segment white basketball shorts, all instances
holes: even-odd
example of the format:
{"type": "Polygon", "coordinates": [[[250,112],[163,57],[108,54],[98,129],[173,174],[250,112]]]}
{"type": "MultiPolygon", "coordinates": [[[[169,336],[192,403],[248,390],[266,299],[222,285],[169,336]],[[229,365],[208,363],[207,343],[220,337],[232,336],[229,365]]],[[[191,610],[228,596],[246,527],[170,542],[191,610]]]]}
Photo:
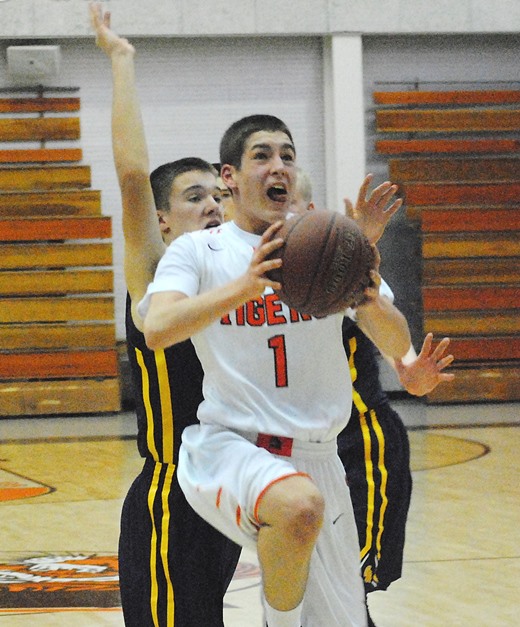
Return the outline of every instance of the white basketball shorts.
{"type": "Polygon", "coordinates": [[[307,474],[312,478],[325,500],[324,522],[312,557],[309,578],[303,603],[302,627],[366,627],[367,623],[364,592],[359,563],[360,549],[350,496],[343,466],[337,454],[336,442],[312,443],[255,434],[233,432],[215,425],[202,424],[187,427],[183,432],[182,445],[179,452],[178,481],[188,501],[196,512],[224,534],[242,546],[256,547],[257,535],[260,527],[256,512],[262,494],[270,484],[296,474],[307,474]],[[280,450],[282,456],[269,451],[280,450]]]}

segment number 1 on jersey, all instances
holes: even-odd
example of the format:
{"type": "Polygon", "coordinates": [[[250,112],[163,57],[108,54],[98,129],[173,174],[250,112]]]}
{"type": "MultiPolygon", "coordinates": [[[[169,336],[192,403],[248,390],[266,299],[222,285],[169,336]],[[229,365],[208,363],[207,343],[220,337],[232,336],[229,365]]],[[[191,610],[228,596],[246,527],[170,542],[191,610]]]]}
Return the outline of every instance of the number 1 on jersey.
{"type": "Polygon", "coordinates": [[[268,339],[268,344],[269,348],[273,349],[274,355],[275,377],[276,387],[287,387],[288,385],[287,363],[285,341],[284,335],[278,335],[268,339]]]}

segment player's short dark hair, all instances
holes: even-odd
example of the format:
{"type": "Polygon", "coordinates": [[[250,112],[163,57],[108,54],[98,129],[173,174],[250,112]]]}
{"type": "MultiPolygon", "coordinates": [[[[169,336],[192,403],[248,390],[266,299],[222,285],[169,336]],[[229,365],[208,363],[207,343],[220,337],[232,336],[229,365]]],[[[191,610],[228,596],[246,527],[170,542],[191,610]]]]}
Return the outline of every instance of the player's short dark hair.
{"type": "Polygon", "coordinates": [[[273,132],[280,131],[288,135],[292,143],[293,141],[292,136],[286,124],[281,120],[275,116],[264,114],[258,114],[245,117],[235,122],[227,129],[222,138],[220,145],[220,164],[228,164],[240,169],[244,148],[248,138],[253,134],[260,131],[264,131],[273,132]]]}
{"type": "Polygon", "coordinates": [[[209,172],[213,174],[217,175],[217,171],[212,164],[202,159],[195,157],[188,157],[164,164],[156,168],[150,175],[150,180],[156,208],[166,211],[170,211],[170,200],[171,190],[175,180],[178,176],[186,172],[195,171],[209,172]]]}

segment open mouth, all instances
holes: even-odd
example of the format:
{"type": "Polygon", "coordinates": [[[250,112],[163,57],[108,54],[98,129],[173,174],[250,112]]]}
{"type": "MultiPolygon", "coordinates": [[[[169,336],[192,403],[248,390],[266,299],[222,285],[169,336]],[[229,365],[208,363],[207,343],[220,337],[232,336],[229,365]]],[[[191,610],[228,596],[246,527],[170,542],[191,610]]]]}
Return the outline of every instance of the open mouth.
{"type": "Polygon", "coordinates": [[[214,219],[207,223],[204,229],[208,229],[220,226],[222,222],[220,220],[216,219],[214,219]]]}
{"type": "Polygon", "coordinates": [[[270,199],[276,202],[280,202],[282,203],[287,201],[288,197],[287,191],[285,186],[281,184],[271,186],[267,191],[267,194],[270,199]]]}

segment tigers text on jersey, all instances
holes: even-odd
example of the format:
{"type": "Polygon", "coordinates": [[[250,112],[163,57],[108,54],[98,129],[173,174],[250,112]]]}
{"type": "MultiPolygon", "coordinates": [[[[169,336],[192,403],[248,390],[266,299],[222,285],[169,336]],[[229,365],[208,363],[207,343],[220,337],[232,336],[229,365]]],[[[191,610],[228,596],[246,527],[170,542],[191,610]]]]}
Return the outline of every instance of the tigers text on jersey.
{"type": "MultiPolygon", "coordinates": [[[[342,314],[319,319],[297,313],[281,302],[271,289],[266,289],[262,297],[249,302],[216,321],[191,338],[204,370],[204,400],[198,411],[199,421],[245,431],[271,433],[308,441],[327,441],[336,437],[348,420],[352,400],[348,366],[342,343],[342,314]]],[[[231,221],[217,228],[185,234],[171,244],[159,264],[155,277],[139,307],[140,314],[144,316],[152,293],[174,290],[193,297],[230,282],[246,272],[260,237],[240,229],[231,221]]]]}

